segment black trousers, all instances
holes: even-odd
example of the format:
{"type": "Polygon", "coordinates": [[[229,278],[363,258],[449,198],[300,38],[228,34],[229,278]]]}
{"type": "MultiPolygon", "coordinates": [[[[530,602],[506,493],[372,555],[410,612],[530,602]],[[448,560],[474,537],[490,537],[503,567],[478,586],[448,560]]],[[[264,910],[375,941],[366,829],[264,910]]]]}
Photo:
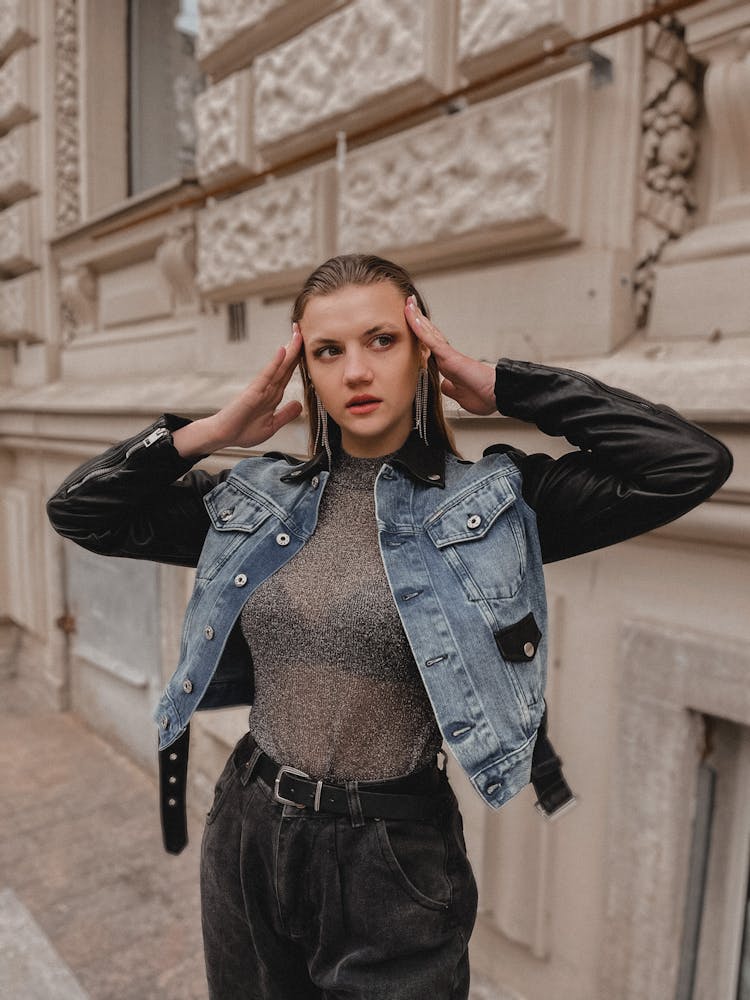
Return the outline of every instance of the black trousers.
{"type": "Polygon", "coordinates": [[[446,807],[435,822],[362,818],[357,805],[357,789],[386,782],[350,782],[351,815],[337,816],[278,802],[269,786],[245,766],[254,744],[248,733],[238,743],[217,782],[214,803],[207,817],[201,848],[201,896],[206,967],[210,1000],[466,1000],[469,992],[468,942],[476,919],[477,886],[466,852],[460,810],[444,770],[434,764],[429,767],[431,793],[445,798],[446,807]]]}

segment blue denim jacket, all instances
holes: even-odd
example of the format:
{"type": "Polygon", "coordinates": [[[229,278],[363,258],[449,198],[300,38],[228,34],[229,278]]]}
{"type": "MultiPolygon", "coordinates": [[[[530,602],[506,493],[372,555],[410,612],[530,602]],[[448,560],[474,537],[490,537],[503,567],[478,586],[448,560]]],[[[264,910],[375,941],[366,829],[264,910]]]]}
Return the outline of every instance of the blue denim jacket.
{"type": "MultiPolygon", "coordinates": [[[[417,480],[396,463],[384,463],[374,484],[380,548],[391,592],[445,741],[482,798],[496,809],[528,783],[535,736],[542,715],[546,665],[546,606],[542,562],[534,515],[521,496],[521,471],[506,454],[492,454],[473,464],[446,455],[443,483],[417,480]]],[[[233,676],[242,684],[248,665],[232,670],[230,646],[223,677],[206,697],[239,612],[254,589],[298,552],[315,531],[320,501],[330,474],[324,469],[312,477],[289,474],[289,466],[281,457],[243,459],[204,499],[211,524],[197,568],[195,587],[186,614],[179,665],[153,715],[160,726],[160,749],[170,745],[184,729],[195,709],[243,701],[243,690],[233,690],[233,676]]]]}

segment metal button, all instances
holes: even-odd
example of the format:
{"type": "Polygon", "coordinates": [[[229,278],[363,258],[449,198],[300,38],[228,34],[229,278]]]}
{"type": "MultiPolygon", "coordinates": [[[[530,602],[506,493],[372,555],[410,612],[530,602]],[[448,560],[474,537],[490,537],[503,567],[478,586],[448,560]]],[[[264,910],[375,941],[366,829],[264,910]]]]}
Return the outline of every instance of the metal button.
{"type": "Polygon", "coordinates": [[[282,532],[276,535],[276,540],[277,544],[281,546],[285,546],[289,544],[290,540],[290,536],[286,533],[282,532]]]}
{"type": "Polygon", "coordinates": [[[246,585],[247,581],[247,576],[243,573],[239,573],[234,579],[234,585],[237,587],[242,587],[246,585]]]}
{"type": "Polygon", "coordinates": [[[169,726],[169,720],[167,716],[163,715],[160,719],[160,724],[161,728],[166,730],[169,726]]]}
{"type": "Polygon", "coordinates": [[[535,647],[533,643],[528,640],[524,645],[523,649],[525,654],[529,657],[532,657],[535,653],[535,647]]]}
{"type": "Polygon", "coordinates": [[[318,476],[317,475],[312,478],[311,483],[311,487],[316,490],[318,486],[320,481],[318,476]]]}
{"type": "Polygon", "coordinates": [[[472,529],[478,527],[481,523],[481,518],[478,514],[474,514],[469,516],[466,523],[468,528],[472,529]]]}
{"type": "Polygon", "coordinates": [[[173,775],[168,778],[169,784],[176,784],[177,782],[177,777],[173,775]]]}
{"type": "Polygon", "coordinates": [[[183,682],[182,686],[185,693],[191,693],[193,689],[193,685],[190,679],[186,678],[183,682]]]}
{"type": "Polygon", "coordinates": [[[172,751],[169,755],[169,760],[171,761],[175,761],[179,758],[178,757],[177,753],[173,752],[172,751]]]}
{"type": "Polygon", "coordinates": [[[173,807],[177,805],[176,799],[172,798],[171,797],[168,801],[168,806],[173,807]]]}
{"type": "Polygon", "coordinates": [[[427,476],[428,480],[433,481],[439,481],[441,477],[439,474],[431,474],[427,476]]]}
{"type": "Polygon", "coordinates": [[[219,518],[222,522],[226,522],[232,518],[234,512],[234,508],[223,509],[219,514],[219,518]]]}
{"type": "Polygon", "coordinates": [[[210,625],[206,625],[204,629],[204,635],[207,640],[213,639],[214,635],[214,629],[210,625]]]}

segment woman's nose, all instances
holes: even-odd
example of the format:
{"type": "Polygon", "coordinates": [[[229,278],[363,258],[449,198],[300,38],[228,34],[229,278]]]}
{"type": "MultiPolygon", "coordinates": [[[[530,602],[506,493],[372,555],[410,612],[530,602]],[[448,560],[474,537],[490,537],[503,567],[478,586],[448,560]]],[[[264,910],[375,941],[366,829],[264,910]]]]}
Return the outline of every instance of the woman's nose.
{"type": "Polygon", "coordinates": [[[371,370],[364,356],[358,352],[348,352],[346,358],[344,369],[344,379],[347,385],[370,381],[372,377],[371,370]]]}

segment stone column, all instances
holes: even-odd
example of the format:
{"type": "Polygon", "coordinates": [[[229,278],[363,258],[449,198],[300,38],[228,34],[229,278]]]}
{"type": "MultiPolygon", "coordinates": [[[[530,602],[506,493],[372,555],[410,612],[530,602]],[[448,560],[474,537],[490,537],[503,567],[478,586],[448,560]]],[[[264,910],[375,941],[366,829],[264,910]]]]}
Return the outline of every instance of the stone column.
{"type": "Polygon", "coordinates": [[[704,88],[706,128],[699,166],[703,204],[699,204],[700,226],[666,249],[657,270],[650,333],[658,338],[750,335],[750,216],[750,5],[734,0],[711,0],[682,15],[687,23],[686,39],[690,53],[706,65],[704,88]]]}

